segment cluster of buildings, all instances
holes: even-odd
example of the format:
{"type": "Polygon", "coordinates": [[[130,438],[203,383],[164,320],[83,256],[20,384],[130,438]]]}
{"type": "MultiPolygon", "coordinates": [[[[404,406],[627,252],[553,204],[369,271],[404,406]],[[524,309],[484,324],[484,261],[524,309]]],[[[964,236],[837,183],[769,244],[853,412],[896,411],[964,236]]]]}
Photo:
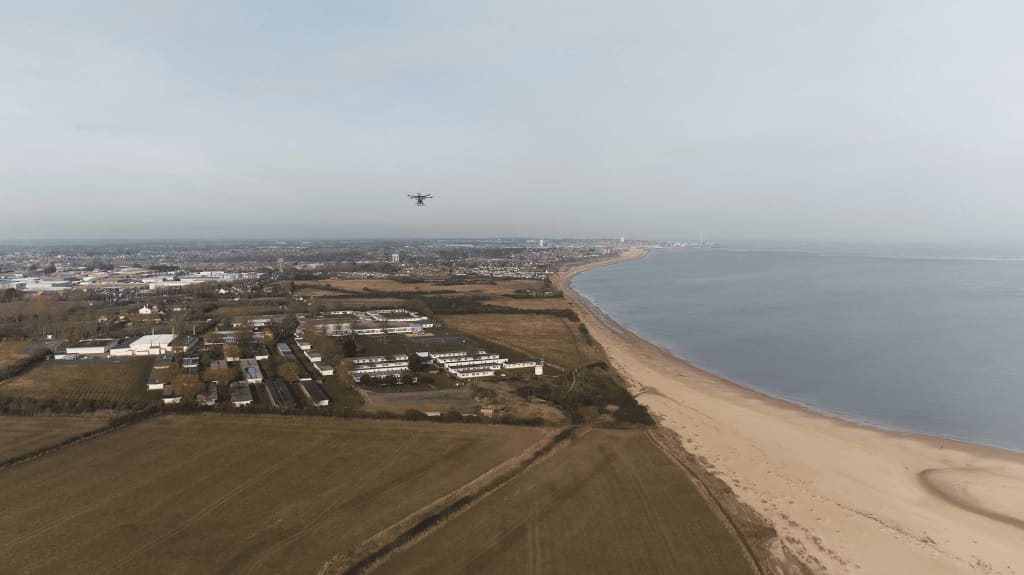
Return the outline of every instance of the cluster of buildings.
{"type": "Polygon", "coordinates": [[[108,271],[89,269],[79,266],[70,266],[56,265],[53,273],[36,275],[30,272],[9,273],[0,278],[0,290],[12,287],[19,291],[30,292],[39,292],[60,291],[77,288],[100,289],[114,287],[132,287],[151,291],[170,288],[178,288],[210,282],[230,282],[255,279],[259,275],[254,272],[232,272],[215,270],[194,272],[186,271],[178,271],[166,273],[156,273],[151,270],[143,268],[123,267],[108,271]]]}
{"type": "Polygon", "coordinates": [[[366,336],[393,334],[418,335],[435,326],[429,318],[414,311],[398,308],[363,311],[355,310],[341,310],[329,312],[329,317],[321,319],[310,319],[305,322],[306,329],[317,329],[328,335],[338,337],[346,337],[351,335],[366,336]]]}
{"type": "Polygon", "coordinates": [[[543,375],[543,362],[539,360],[512,361],[497,354],[482,350],[475,353],[462,352],[462,351],[437,354],[429,354],[432,361],[444,369],[455,378],[462,380],[489,377],[494,377],[499,370],[533,369],[535,375],[543,375]]]}
{"type": "Polygon", "coordinates": [[[196,336],[165,334],[152,334],[133,339],[120,340],[116,339],[93,339],[81,341],[77,344],[67,346],[65,353],[56,355],[56,359],[76,359],[82,356],[107,356],[112,357],[157,356],[171,354],[184,354],[192,352],[200,341],[196,336]]]}
{"type": "MultiPolygon", "coordinates": [[[[499,371],[506,370],[533,369],[535,375],[543,375],[543,362],[539,360],[513,361],[494,353],[482,350],[474,353],[463,351],[441,352],[416,352],[423,363],[432,363],[459,380],[464,380],[488,377],[494,377],[499,371]]],[[[353,369],[349,372],[354,380],[359,381],[364,375],[376,379],[382,379],[390,376],[397,377],[409,369],[409,356],[404,354],[398,355],[353,358],[353,369]]]]}
{"type": "Polygon", "coordinates": [[[334,367],[323,362],[323,358],[321,354],[312,349],[312,345],[300,337],[296,337],[295,342],[297,347],[306,357],[315,370],[322,376],[329,376],[335,374],[334,367]]]}

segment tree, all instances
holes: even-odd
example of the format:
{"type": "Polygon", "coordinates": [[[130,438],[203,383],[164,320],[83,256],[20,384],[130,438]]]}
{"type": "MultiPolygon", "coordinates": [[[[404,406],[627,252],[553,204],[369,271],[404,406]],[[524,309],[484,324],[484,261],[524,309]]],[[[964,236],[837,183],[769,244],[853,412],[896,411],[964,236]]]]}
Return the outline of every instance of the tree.
{"type": "Polygon", "coordinates": [[[355,357],[358,351],[358,349],[355,340],[351,337],[347,337],[342,344],[342,349],[345,357],[355,357]]]}
{"type": "Polygon", "coordinates": [[[4,303],[15,301],[13,300],[18,299],[19,295],[18,291],[12,287],[4,290],[3,294],[0,298],[4,303]]]}
{"type": "Polygon", "coordinates": [[[298,372],[292,362],[288,361],[282,361],[277,367],[277,375],[288,382],[294,382],[298,381],[298,372]]]}
{"type": "Polygon", "coordinates": [[[408,367],[410,371],[415,373],[421,371],[424,367],[424,361],[422,357],[416,353],[411,353],[409,357],[408,363],[408,367]]]}
{"type": "Polygon", "coordinates": [[[360,385],[367,386],[372,385],[373,379],[369,374],[363,374],[359,380],[360,385]]]}
{"type": "Polygon", "coordinates": [[[48,274],[52,274],[54,273],[58,270],[53,262],[51,262],[43,269],[43,273],[48,274]]]}

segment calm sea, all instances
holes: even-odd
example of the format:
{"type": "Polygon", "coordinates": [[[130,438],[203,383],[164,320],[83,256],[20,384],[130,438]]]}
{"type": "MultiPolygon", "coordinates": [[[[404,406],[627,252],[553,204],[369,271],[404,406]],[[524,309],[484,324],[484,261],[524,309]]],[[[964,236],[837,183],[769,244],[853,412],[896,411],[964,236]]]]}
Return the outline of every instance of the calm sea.
{"type": "Polygon", "coordinates": [[[888,428],[954,438],[1024,451],[1024,261],[1014,259],[921,257],[775,251],[737,251],[722,249],[655,250],[649,258],[590,271],[575,278],[573,286],[625,327],[696,365],[742,385],[851,419],[888,428]]]}

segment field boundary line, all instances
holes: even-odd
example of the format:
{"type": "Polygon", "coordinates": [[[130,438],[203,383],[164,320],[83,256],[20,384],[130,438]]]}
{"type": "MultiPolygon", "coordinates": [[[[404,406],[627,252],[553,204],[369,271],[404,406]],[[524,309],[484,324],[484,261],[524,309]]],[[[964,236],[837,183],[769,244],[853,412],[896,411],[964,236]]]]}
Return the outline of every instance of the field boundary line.
{"type": "Polygon", "coordinates": [[[333,556],[318,570],[318,575],[336,574],[355,575],[369,572],[382,563],[395,552],[412,544],[431,533],[445,522],[471,507],[516,478],[535,464],[549,457],[569,440],[587,431],[576,427],[565,427],[547,435],[516,456],[486,471],[476,478],[448,493],[375,534],[350,551],[333,556]]]}
{"type": "Polygon", "coordinates": [[[683,447],[669,445],[665,443],[668,439],[664,437],[664,430],[659,425],[657,429],[647,431],[647,435],[666,456],[685,472],[703,498],[711,504],[710,506],[740,542],[748,561],[755,569],[759,575],[769,575],[770,571],[765,568],[758,559],[758,555],[731,515],[722,503],[714,494],[697,471],[676,452],[683,447]]]}
{"type": "MultiPolygon", "coordinates": [[[[31,452],[0,461],[0,471],[25,463],[78,444],[136,424],[165,414],[161,412],[155,412],[142,418],[111,425],[107,425],[48,446],[45,446],[31,452]]],[[[13,416],[17,417],[38,417],[36,416],[13,416]]]]}

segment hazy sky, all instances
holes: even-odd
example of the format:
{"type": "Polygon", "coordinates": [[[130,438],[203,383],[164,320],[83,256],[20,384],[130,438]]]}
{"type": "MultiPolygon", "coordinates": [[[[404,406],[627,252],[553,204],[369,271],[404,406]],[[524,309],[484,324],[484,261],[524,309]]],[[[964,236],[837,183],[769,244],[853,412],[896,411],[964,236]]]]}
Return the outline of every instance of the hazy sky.
{"type": "Polygon", "coordinates": [[[1024,33],[1024,3],[1017,1],[650,1],[252,2],[179,1],[0,2],[0,238],[146,237],[616,236],[685,239],[704,231],[712,238],[1024,241],[1024,33]],[[405,193],[434,193],[428,208],[414,208],[405,193]]]}

